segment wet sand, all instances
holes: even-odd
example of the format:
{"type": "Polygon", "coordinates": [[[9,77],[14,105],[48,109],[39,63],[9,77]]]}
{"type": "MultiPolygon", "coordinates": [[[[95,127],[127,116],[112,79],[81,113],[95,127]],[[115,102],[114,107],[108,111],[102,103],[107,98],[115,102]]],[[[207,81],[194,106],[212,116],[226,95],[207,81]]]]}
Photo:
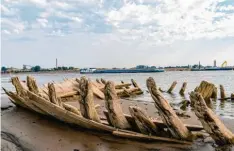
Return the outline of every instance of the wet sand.
{"type": "MultiPolygon", "coordinates": [[[[10,148],[10,150],[47,151],[79,151],[98,151],[115,150],[120,151],[124,150],[145,151],[156,151],[160,150],[164,151],[191,150],[211,151],[215,150],[212,146],[212,142],[208,143],[199,142],[195,142],[193,146],[185,146],[181,145],[150,142],[140,142],[135,140],[131,140],[114,137],[109,134],[106,134],[95,131],[93,131],[72,126],[54,119],[42,116],[36,113],[20,108],[16,107],[12,107],[5,110],[2,110],[1,115],[2,120],[1,123],[2,133],[1,131],[2,141],[2,150],[6,150],[10,148]]],[[[155,108],[153,104],[151,103],[123,100],[125,101],[121,101],[122,106],[125,113],[128,113],[128,105],[136,105],[146,110],[149,115],[153,117],[157,117],[157,113],[155,108]]],[[[188,119],[182,119],[184,123],[189,124],[195,124],[199,125],[200,123],[192,113],[187,113],[192,117],[188,119]]],[[[222,119],[226,126],[234,133],[234,120],[226,119],[222,119]]],[[[100,104],[100,108],[98,109],[100,113],[104,108],[104,101],[96,101],[96,103],[100,104]]],[[[6,97],[1,97],[1,103],[5,103],[13,106],[6,97]]],[[[78,105],[74,101],[69,104],[78,105]]]]}

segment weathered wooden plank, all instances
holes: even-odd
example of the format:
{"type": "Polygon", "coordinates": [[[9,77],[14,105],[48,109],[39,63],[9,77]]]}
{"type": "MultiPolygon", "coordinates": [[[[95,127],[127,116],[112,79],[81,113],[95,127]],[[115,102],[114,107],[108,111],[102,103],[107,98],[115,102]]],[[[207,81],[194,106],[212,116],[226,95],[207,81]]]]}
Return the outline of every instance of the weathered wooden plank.
{"type": "Polygon", "coordinates": [[[99,117],[95,108],[94,102],[93,99],[93,87],[91,81],[85,78],[86,77],[81,77],[80,80],[80,86],[79,84],[81,98],[83,99],[79,100],[80,104],[80,110],[83,117],[93,120],[100,123],[101,121],[99,117]]]}
{"type": "Polygon", "coordinates": [[[155,102],[155,107],[156,107],[158,111],[160,116],[162,117],[162,121],[166,124],[172,135],[174,137],[178,139],[186,140],[190,140],[192,139],[192,135],[188,129],[186,128],[173,109],[170,105],[168,101],[164,98],[160,91],[157,89],[156,84],[153,78],[151,77],[147,79],[147,87],[152,97],[155,102]]]}
{"type": "Polygon", "coordinates": [[[138,128],[141,133],[149,135],[150,134],[159,134],[159,130],[157,126],[150,120],[146,112],[140,108],[138,107],[133,106],[129,106],[129,110],[132,117],[135,121],[136,124],[138,128]]]}
{"type": "Polygon", "coordinates": [[[115,90],[115,86],[113,82],[109,81],[108,81],[105,86],[105,92],[104,90],[105,98],[105,104],[107,111],[108,109],[108,114],[110,121],[109,121],[111,125],[117,128],[126,129],[130,128],[130,126],[126,119],[124,115],[120,104],[119,101],[117,94],[115,90]]]}
{"type": "Polygon", "coordinates": [[[215,141],[218,145],[234,144],[234,134],[229,130],[228,130],[218,117],[206,104],[201,94],[196,92],[191,92],[190,97],[191,98],[194,100],[196,100],[194,106],[195,115],[198,117],[207,133],[211,134],[210,135],[215,141]]]}

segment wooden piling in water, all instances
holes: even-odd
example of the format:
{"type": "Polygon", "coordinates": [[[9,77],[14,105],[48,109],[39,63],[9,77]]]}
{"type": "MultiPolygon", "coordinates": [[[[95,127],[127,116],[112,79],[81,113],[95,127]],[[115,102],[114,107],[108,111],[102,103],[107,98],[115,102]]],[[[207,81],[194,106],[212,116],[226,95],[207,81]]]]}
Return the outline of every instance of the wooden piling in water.
{"type": "Polygon", "coordinates": [[[179,92],[181,94],[179,95],[184,95],[185,89],[186,91],[187,83],[188,82],[184,82],[182,85],[182,86],[179,92]]]}
{"type": "Polygon", "coordinates": [[[167,91],[168,93],[172,93],[173,90],[177,84],[177,81],[174,81],[171,85],[169,89],[167,91]]]}
{"type": "Polygon", "coordinates": [[[226,97],[225,90],[223,85],[220,85],[220,96],[221,100],[224,100],[226,97]]]}

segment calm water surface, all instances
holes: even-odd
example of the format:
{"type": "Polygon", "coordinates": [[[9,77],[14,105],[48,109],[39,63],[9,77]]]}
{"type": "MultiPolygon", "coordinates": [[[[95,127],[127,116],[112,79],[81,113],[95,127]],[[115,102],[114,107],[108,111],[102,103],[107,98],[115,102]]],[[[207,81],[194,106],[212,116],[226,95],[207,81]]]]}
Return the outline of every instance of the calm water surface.
{"type": "MultiPolygon", "coordinates": [[[[226,91],[227,96],[230,96],[231,93],[234,93],[234,71],[201,71],[197,72],[185,71],[172,71],[174,72],[152,73],[133,73],[125,74],[127,73],[121,74],[91,74],[85,75],[94,81],[97,78],[103,78],[107,80],[112,80],[119,84],[121,79],[122,80],[129,83],[132,78],[136,80],[143,90],[147,90],[146,85],[146,79],[150,76],[154,78],[158,86],[165,90],[168,89],[172,82],[176,80],[178,83],[175,89],[173,94],[164,94],[165,96],[170,102],[173,106],[178,107],[180,102],[184,99],[189,99],[188,92],[192,91],[202,80],[206,80],[213,83],[218,87],[222,83],[226,91]],[[185,97],[181,97],[178,93],[181,87],[183,82],[187,82],[188,84],[185,97]]],[[[82,75],[78,73],[42,73],[38,74],[32,74],[36,79],[38,84],[41,85],[48,82],[55,81],[61,81],[65,78],[81,77],[82,75]]],[[[234,101],[229,101],[221,102],[218,100],[213,102],[213,109],[218,115],[222,117],[234,119],[234,101]]],[[[25,80],[27,75],[28,74],[10,74],[8,75],[2,75],[1,79],[2,87],[6,88],[10,90],[14,90],[14,89],[9,81],[11,76],[19,76],[21,80],[25,80]]],[[[135,99],[147,101],[152,101],[150,96],[146,91],[145,94],[135,99]]],[[[2,94],[3,98],[6,94],[2,94]]]]}

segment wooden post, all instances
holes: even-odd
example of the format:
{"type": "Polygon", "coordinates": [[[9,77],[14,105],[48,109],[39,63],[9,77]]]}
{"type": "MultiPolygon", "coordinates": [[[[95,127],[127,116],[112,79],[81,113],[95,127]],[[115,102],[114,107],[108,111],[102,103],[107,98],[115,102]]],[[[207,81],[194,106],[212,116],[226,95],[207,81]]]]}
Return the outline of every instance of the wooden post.
{"type": "Polygon", "coordinates": [[[27,92],[26,94],[24,87],[20,81],[18,77],[12,77],[11,79],[12,83],[15,87],[17,94],[17,95],[22,96],[27,96],[27,92]]]}
{"type": "Polygon", "coordinates": [[[100,84],[101,84],[100,80],[98,79],[96,79],[96,82],[100,84]]]}
{"type": "Polygon", "coordinates": [[[101,80],[101,81],[105,86],[106,83],[106,79],[105,81],[102,77],[101,80]]]}
{"type": "Polygon", "coordinates": [[[139,87],[139,86],[134,79],[131,79],[132,85],[135,87],[139,87]]]}
{"type": "MultiPolygon", "coordinates": [[[[121,83],[124,84],[125,84],[124,81],[121,80],[121,83]]],[[[129,89],[131,87],[127,86],[126,89],[129,89]]]]}
{"type": "Polygon", "coordinates": [[[234,93],[232,93],[231,96],[231,100],[234,100],[234,93]]]}
{"type": "Polygon", "coordinates": [[[167,92],[170,93],[172,92],[175,87],[177,83],[177,81],[174,81],[171,85],[167,92]]]}
{"type": "Polygon", "coordinates": [[[151,77],[147,79],[147,87],[155,103],[155,106],[159,112],[159,114],[162,118],[162,120],[167,126],[173,137],[180,139],[186,140],[190,140],[192,139],[192,135],[182,122],[178,117],[173,109],[170,105],[168,101],[164,98],[160,91],[157,89],[156,84],[153,78],[151,77]]]}
{"type": "Polygon", "coordinates": [[[233,144],[234,144],[234,134],[229,130],[228,130],[215,113],[209,108],[208,107],[201,94],[196,92],[191,92],[190,94],[190,98],[193,98],[191,99],[196,100],[194,106],[196,116],[198,117],[207,133],[209,133],[211,137],[215,140],[216,144],[220,145],[233,144]]]}
{"type": "Polygon", "coordinates": [[[159,133],[158,129],[154,123],[150,120],[146,112],[141,109],[141,108],[133,106],[129,106],[129,110],[132,117],[133,117],[138,128],[141,133],[149,135],[150,134],[155,134],[159,133]]]}
{"type": "Polygon", "coordinates": [[[187,86],[187,82],[184,82],[182,85],[182,86],[179,93],[182,95],[184,95],[185,90],[187,86]]]}
{"type": "Polygon", "coordinates": [[[94,96],[93,98],[92,84],[91,81],[86,79],[85,77],[81,77],[80,79],[80,83],[79,85],[81,98],[80,103],[80,109],[81,113],[83,116],[84,117],[100,123],[101,121],[99,117],[95,108],[94,102],[93,100],[94,96]]]}
{"type": "Polygon", "coordinates": [[[39,89],[36,83],[36,80],[31,76],[27,76],[27,84],[29,91],[30,91],[36,94],[39,94],[39,89]]]}
{"type": "Polygon", "coordinates": [[[225,99],[226,97],[225,91],[223,85],[220,85],[220,95],[221,99],[225,99]]]}
{"type": "Polygon", "coordinates": [[[110,124],[117,128],[125,129],[129,129],[130,127],[130,126],[126,119],[124,115],[120,104],[119,99],[115,90],[115,86],[113,82],[109,81],[108,81],[105,86],[105,92],[104,90],[105,98],[105,104],[107,111],[108,109],[108,114],[110,121],[109,125],[110,124]]]}
{"type": "Polygon", "coordinates": [[[57,97],[57,95],[55,89],[54,83],[48,83],[48,93],[50,102],[55,104],[59,106],[61,105],[61,99],[57,97]]]}
{"type": "Polygon", "coordinates": [[[211,98],[214,98],[212,99],[217,100],[217,94],[218,92],[217,87],[215,87],[212,94],[211,98]]]}

